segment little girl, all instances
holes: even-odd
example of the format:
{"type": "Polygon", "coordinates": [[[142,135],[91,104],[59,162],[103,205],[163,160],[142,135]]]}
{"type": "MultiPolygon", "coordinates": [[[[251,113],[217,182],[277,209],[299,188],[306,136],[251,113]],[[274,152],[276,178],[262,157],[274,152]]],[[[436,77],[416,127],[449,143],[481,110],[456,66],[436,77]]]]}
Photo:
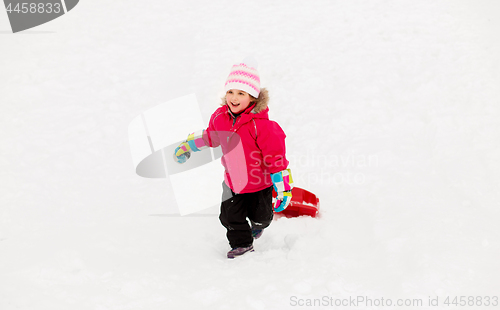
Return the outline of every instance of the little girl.
{"type": "Polygon", "coordinates": [[[177,161],[183,164],[189,157],[191,151],[199,151],[208,147],[221,147],[223,154],[221,161],[225,169],[221,207],[219,219],[227,231],[227,236],[231,249],[227,254],[227,258],[234,258],[248,252],[253,251],[253,241],[261,236],[264,228],[268,227],[273,220],[273,212],[281,212],[290,204],[293,181],[285,154],[285,134],[279,125],[268,118],[268,91],[264,88],[260,89],[260,79],[254,60],[247,58],[241,63],[233,65],[225,84],[226,93],[222,105],[212,115],[207,129],[189,135],[186,141],[177,146],[174,154],[177,161]],[[277,196],[273,204],[273,186],[277,196]]]}

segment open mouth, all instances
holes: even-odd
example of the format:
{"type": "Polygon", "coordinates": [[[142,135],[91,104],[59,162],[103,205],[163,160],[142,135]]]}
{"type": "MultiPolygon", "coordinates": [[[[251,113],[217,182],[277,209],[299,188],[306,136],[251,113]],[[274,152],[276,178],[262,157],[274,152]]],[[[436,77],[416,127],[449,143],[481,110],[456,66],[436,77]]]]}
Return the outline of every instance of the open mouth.
{"type": "Polygon", "coordinates": [[[236,107],[240,105],[239,103],[237,104],[231,103],[232,106],[236,107]]]}

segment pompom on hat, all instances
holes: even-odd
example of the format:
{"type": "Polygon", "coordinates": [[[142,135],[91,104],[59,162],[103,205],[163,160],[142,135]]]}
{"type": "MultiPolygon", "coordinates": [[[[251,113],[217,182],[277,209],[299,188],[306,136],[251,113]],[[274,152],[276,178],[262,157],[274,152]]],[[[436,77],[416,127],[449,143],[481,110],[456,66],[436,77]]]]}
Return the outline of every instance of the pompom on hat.
{"type": "Polygon", "coordinates": [[[259,74],[257,70],[257,62],[254,58],[250,56],[245,58],[241,63],[233,65],[229,74],[226,80],[224,89],[226,93],[229,89],[236,89],[244,91],[248,93],[255,98],[258,98],[260,91],[260,78],[259,74]]]}

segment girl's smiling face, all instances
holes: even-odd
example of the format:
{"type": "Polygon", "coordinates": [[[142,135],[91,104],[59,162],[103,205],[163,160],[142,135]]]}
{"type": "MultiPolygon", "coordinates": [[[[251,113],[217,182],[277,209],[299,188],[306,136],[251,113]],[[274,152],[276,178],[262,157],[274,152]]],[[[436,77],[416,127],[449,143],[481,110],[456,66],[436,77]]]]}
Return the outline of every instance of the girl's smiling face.
{"type": "Polygon", "coordinates": [[[226,102],[230,109],[232,113],[237,114],[244,111],[250,104],[251,103],[251,99],[250,95],[246,92],[241,90],[233,89],[230,90],[226,92],[226,102]]]}

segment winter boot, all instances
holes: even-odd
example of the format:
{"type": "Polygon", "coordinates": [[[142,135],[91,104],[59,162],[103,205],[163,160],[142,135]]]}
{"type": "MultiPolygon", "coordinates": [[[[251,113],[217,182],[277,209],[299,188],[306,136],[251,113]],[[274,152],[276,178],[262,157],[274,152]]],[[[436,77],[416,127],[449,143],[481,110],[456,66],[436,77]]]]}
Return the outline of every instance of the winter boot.
{"type": "Polygon", "coordinates": [[[256,229],[252,228],[252,235],[254,239],[256,239],[260,238],[263,232],[263,229],[256,229]]]}
{"type": "Polygon", "coordinates": [[[240,247],[234,248],[230,251],[227,253],[227,257],[231,259],[242,255],[248,252],[254,252],[253,245],[251,245],[247,247],[240,247]]]}

